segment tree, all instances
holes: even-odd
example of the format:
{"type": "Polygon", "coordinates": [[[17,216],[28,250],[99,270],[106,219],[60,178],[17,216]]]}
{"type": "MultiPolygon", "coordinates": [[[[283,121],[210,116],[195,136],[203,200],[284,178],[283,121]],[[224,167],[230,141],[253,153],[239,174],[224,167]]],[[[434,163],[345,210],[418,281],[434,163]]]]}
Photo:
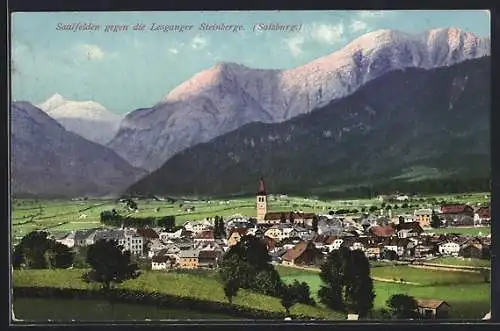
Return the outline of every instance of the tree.
{"type": "Polygon", "coordinates": [[[285,285],[282,290],[281,301],[282,306],[285,308],[286,314],[288,317],[290,314],[290,309],[293,305],[297,303],[296,296],[294,292],[294,288],[293,287],[289,285],[285,285]]]}
{"type": "Polygon", "coordinates": [[[220,228],[219,223],[219,218],[217,214],[214,219],[214,238],[216,239],[220,239],[221,237],[219,232],[220,228]]]}
{"type": "Polygon", "coordinates": [[[374,205],[370,207],[369,210],[371,212],[377,211],[378,209],[378,207],[374,205]]]}
{"type": "Polygon", "coordinates": [[[253,282],[253,289],[263,294],[271,296],[279,296],[283,285],[279,273],[273,268],[268,268],[268,269],[260,271],[256,276],[253,282]]]}
{"type": "Polygon", "coordinates": [[[442,224],[441,220],[440,220],[438,215],[436,215],[434,210],[433,209],[432,213],[430,225],[433,228],[439,228],[443,225],[442,224]]]}
{"type": "Polygon", "coordinates": [[[67,268],[73,264],[74,254],[68,247],[51,239],[48,238],[48,233],[43,231],[33,231],[22,238],[20,243],[15,246],[13,257],[13,266],[16,268],[38,269],[53,268],[67,268]]]}
{"type": "Polygon", "coordinates": [[[392,209],[391,205],[388,205],[384,208],[387,210],[391,210],[392,209]]]}
{"type": "Polygon", "coordinates": [[[312,231],[317,233],[318,231],[318,227],[319,219],[317,215],[314,215],[312,221],[312,231]]]}
{"type": "Polygon", "coordinates": [[[401,208],[406,209],[409,207],[407,202],[404,202],[401,207],[401,208]]]}
{"type": "Polygon", "coordinates": [[[414,297],[403,294],[394,294],[387,300],[386,304],[392,317],[396,319],[413,319],[419,317],[418,310],[418,304],[414,297]]]}
{"type": "Polygon", "coordinates": [[[373,283],[370,276],[370,265],[365,255],[360,251],[356,250],[352,251],[346,247],[342,247],[338,250],[334,250],[328,255],[327,260],[321,267],[320,277],[323,283],[318,293],[321,302],[333,310],[340,310],[346,312],[354,312],[360,315],[360,317],[366,317],[373,307],[373,303],[375,296],[373,289],[373,283]]]}
{"type": "Polygon", "coordinates": [[[237,293],[239,289],[237,282],[235,280],[231,280],[226,283],[225,283],[223,287],[225,295],[228,300],[229,304],[232,304],[232,300],[233,298],[237,293]]]}
{"type": "Polygon", "coordinates": [[[256,291],[272,295],[277,295],[282,284],[279,274],[270,263],[271,259],[268,253],[265,243],[252,235],[248,235],[241,238],[237,244],[231,247],[224,257],[220,265],[219,270],[220,279],[224,285],[232,281],[236,281],[239,287],[256,291]]]}
{"type": "Polygon", "coordinates": [[[219,219],[219,236],[220,234],[221,238],[225,238],[226,236],[225,225],[224,220],[222,216],[220,216],[219,219]]]}
{"type": "Polygon", "coordinates": [[[346,308],[350,311],[357,313],[361,317],[366,317],[373,307],[373,303],[375,296],[373,286],[373,282],[370,276],[370,265],[364,253],[358,250],[353,250],[350,254],[345,274],[347,279],[346,296],[345,300],[346,302],[346,308]]]}
{"type": "Polygon", "coordinates": [[[296,301],[299,303],[303,303],[309,305],[316,305],[315,301],[311,297],[310,289],[308,284],[305,282],[299,282],[298,280],[294,280],[293,284],[291,284],[291,288],[292,288],[296,297],[296,301]]]}
{"type": "Polygon", "coordinates": [[[285,213],[281,213],[280,219],[280,223],[286,223],[287,220],[286,217],[285,213]]]}
{"type": "Polygon", "coordinates": [[[341,249],[335,250],[328,254],[326,262],[321,267],[320,278],[323,283],[318,292],[318,296],[321,302],[331,309],[336,310],[344,311],[343,293],[344,281],[345,283],[344,274],[346,255],[349,255],[349,249],[345,247],[341,247],[341,249]]]}
{"type": "Polygon", "coordinates": [[[130,251],[123,251],[123,248],[115,241],[106,240],[100,239],[92,245],[88,247],[86,258],[86,262],[90,265],[91,270],[83,275],[83,279],[88,282],[93,282],[100,283],[105,291],[106,290],[110,289],[113,284],[119,284],[126,280],[136,278],[139,276],[137,264],[131,262],[130,251]]]}

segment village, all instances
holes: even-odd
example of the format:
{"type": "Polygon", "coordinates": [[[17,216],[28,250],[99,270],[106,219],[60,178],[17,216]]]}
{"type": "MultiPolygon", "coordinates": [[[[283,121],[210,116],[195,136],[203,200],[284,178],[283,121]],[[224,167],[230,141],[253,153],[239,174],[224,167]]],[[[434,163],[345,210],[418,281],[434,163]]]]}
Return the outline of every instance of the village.
{"type": "MultiPolygon", "coordinates": [[[[290,212],[268,211],[267,202],[268,196],[263,179],[261,180],[256,200],[257,217],[253,218],[242,215],[235,215],[225,220],[218,216],[201,220],[186,221],[182,226],[176,226],[169,229],[152,227],[100,228],[73,231],[53,238],[72,249],[88,246],[100,239],[115,240],[135,257],[149,264],[152,270],[208,268],[216,268],[226,252],[245,235],[252,235],[263,240],[274,263],[292,266],[320,266],[324,261],[324,257],[330,252],[343,246],[355,250],[362,250],[370,260],[394,260],[412,262],[432,259],[441,256],[449,256],[467,258],[489,259],[489,249],[491,242],[491,234],[479,236],[471,236],[454,233],[453,229],[461,227],[489,227],[491,219],[489,206],[476,207],[464,204],[448,204],[425,209],[415,209],[413,215],[393,215],[392,209],[382,209],[376,212],[361,213],[357,216],[339,215],[334,211],[319,215],[297,211],[290,212]],[[439,220],[439,227],[447,227],[450,231],[445,234],[435,234],[430,230],[433,220],[439,220]]],[[[408,200],[407,196],[391,197],[400,201],[408,200]]]]}
{"type": "MultiPolygon", "coordinates": [[[[296,207],[294,211],[285,211],[283,207],[268,208],[279,199],[289,199],[286,195],[269,195],[263,177],[258,184],[252,216],[237,214],[229,216],[195,217],[179,222],[173,214],[158,218],[150,217],[130,217],[139,214],[139,209],[149,203],[143,198],[120,198],[117,205],[109,205],[100,208],[100,226],[88,229],[79,229],[63,232],[53,232],[45,230],[50,239],[69,248],[75,255],[67,271],[87,269],[86,253],[90,247],[103,240],[115,241],[123,251],[128,251],[133,261],[144,271],[167,276],[172,273],[206,272],[210,274],[221,269],[227,253],[244,238],[256,238],[267,251],[270,261],[286,280],[291,269],[301,273],[298,279],[306,279],[313,273],[311,293],[315,296],[319,285],[317,276],[330,255],[340,249],[362,253],[370,263],[372,269],[379,266],[370,276],[379,288],[386,282],[412,286],[415,290],[424,283],[433,286],[445,285],[446,279],[436,281],[425,277],[443,277],[457,284],[470,273],[474,273],[474,282],[490,282],[489,268],[491,237],[490,231],[491,217],[487,194],[474,202],[451,203],[433,198],[427,199],[409,194],[396,194],[378,197],[375,204],[362,205],[346,201],[329,210],[324,207],[318,212],[305,212],[296,207]]],[[[446,318],[450,305],[444,298],[449,296],[434,292],[423,297],[415,297],[422,315],[428,318],[446,318]]],[[[188,200],[156,199],[154,208],[148,207],[156,213],[164,203],[171,206],[176,203],[186,214],[195,213],[195,207],[188,200]]],[[[203,203],[229,204],[230,201],[204,201],[203,203]]],[[[383,292],[379,291],[377,295],[387,296],[395,293],[390,290],[383,292]]],[[[82,219],[87,216],[83,212],[78,218],[82,219]]]]}

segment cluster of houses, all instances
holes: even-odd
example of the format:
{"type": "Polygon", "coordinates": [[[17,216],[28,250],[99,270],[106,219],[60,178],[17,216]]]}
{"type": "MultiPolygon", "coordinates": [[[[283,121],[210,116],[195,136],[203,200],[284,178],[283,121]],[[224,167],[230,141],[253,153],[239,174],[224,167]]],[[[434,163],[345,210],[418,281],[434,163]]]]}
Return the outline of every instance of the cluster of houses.
{"type": "Polygon", "coordinates": [[[341,247],[363,251],[369,259],[387,259],[410,260],[426,258],[442,255],[481,258],[488,258],[491,241],[491,235],[472,237],[454,234],[451,227],[448,234],[435,235],[423,230],[430,227],[433,218],[436,214],[445,226],[482,226],[490,224],[490,212],[489,207],[474,208],[468,205],[454,204],[440,206],[439,210],[425,209],[414,210],[413,215],[386,215],[364,214],[358,217],[337,215],[333,212],[317,215],[300,211],[288,212],[269,212],[267,204],[267,193],[263,179],[260,180],[256,202],[257,218],[249,218],[242,215],[235,215],[224,221],[225,234],[216,233],[214,219],[184,222],[183,226],[170,230],[146,227],[142,228],[97,229],[74,231],[54,239],[67,246],[76,248],[90,245],[100,239],[108,239],[116,241],[133,255],[149,261],[153,270],[165,270],[173,268],[193,269],[198,268],[216,268],[226,252],[246,235],[252,235],[262,240],[274,262],[289,265],[320,265],[328,253],[341,247]]]}
{"type": "Polygon", "coordinates": [[[116,240],[125,250],[136,256],[150,261],[152,270],[167,270],[173,268],[216,268],[226,252],[246,235],[253,235],[264,242],[274,262],[289,265],[320,265],[327,253],[344,246],[354,250],[362,250],[369,259],[387,259],[410,260],[444,255],[480,258],[488,258],[491,236],[470,237],[451,233],[436,235],[425,231],[421,224],[426,220],[410,221],[392,220],[383,216],[367,215],[357,219],[332,215],[317,215],[297,212],[287,213],[267,213],[263,221],[247,218],[241,215],[235,215],[224,221],[226,235],[216,238],[213,220],[189,221],[177,229],[171,231],[160,228],[130,228],[78,230],[54,239],[67,246],[76,248],[90,245],[100,239],[116,240]],[[317,223],[313,230],[313,220],[316,216],[317,223]]]}

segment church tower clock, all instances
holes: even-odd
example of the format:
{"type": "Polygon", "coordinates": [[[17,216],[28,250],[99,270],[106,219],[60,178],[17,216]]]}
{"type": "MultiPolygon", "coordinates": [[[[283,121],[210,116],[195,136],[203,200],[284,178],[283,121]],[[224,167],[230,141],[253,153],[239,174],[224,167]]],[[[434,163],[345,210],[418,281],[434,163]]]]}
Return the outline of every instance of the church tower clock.
{"type": "Polygon", "coordinates": [[[267,212],[267,194],[265,186],[264,179],[261,177],[259,184],[259,188],[256,195],[256,209],[257,221],[263,221],[267,212]]]}

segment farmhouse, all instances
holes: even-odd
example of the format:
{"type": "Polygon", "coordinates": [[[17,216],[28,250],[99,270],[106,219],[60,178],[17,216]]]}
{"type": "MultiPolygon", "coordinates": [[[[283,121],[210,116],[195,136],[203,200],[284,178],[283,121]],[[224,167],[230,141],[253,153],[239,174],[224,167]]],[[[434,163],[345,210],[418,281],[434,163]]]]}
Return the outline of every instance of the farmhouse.
{"type": "Polygon", "coordinates": [[[458,226],[470,226],[474,224],[474,211],[472,207],[468,205],[462,204],[448,204],[441,206],[440,211],[445,220],[447,225],[458,226]]]}
{"type": "Polygon", "coordinates": [[[439,319],[448,317],[450,305],[445,301],[441,300],[423,299],[417,299],[418,308],[418,312],[426,319],[439,319]]]}
{"type": "Polygon", "coordinates": [[[76,247],[80,247],[92,245],[94,242],[95,234],[96,236],[97,229],[92,229],[88,230],[79,230],[75,232],[74,239],[74,244],[76,247]]]}
{"type": "Polygon", "coordinates": [[[286,265],[312,266],[321,264],[324,260],[323,254],[310,242],[302,241],[289,250],[282,256],[283,264],[286,265]]]}

